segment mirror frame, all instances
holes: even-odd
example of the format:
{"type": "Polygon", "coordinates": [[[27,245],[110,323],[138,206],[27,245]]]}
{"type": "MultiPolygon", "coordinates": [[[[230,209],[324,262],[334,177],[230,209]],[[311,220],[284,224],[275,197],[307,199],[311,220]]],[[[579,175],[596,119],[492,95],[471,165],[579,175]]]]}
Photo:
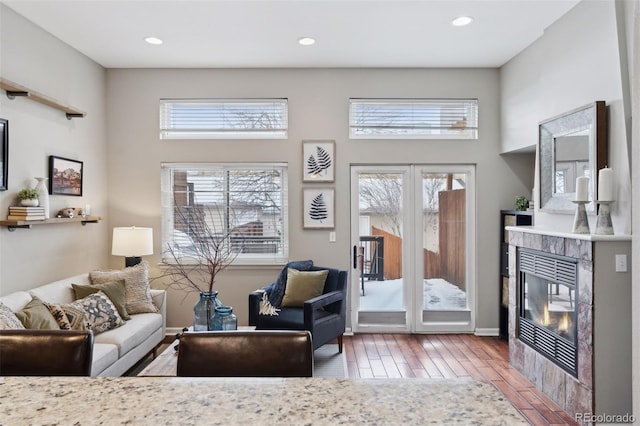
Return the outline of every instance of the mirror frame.
{"type": "Polygon", "coordinates": [[[555,173],[555,138],[565,136],[589,128],[589,153],[590,187],[589,194],[591,202],[585,206],[588,213],[596,213],[596,207],[594,201],[597,194],[597,183],[598,171],[607,166],[607,126],[605,101],[597,101],[539,123],[538,153],[539,157],[539,210],[544,212],[563,213],[575,213],[575,207],[575,192],[563,194],[555,193],[554,177],[555,173]]]}

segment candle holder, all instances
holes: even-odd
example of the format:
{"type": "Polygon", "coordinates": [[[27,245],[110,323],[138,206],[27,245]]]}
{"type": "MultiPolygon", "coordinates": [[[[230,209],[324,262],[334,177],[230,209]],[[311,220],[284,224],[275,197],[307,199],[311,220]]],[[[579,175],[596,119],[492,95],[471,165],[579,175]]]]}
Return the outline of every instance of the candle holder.
{"type": "Polygon", "coordinates": [[[610,205],[614,201],[601,201],[599,200],[595,202],[599,205],[597,218],[596,229],[595,233],[601,235],[613,235],[614,233],[612,222],[610,214],[610,205]]]}
{"type": "Polygon", "coordinates": [[[572,232],[578,234],[590,234],[590,230],[585,205],[591,202],[589,201],[571,201],[577,205],[574,221],[573,230],[572,232]]]}

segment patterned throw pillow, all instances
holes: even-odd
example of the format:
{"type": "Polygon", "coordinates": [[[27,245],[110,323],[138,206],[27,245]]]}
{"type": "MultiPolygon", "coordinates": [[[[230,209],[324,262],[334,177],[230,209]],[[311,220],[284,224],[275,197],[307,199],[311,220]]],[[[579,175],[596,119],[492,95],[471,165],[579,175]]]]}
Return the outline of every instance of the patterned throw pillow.
{"type": "Polygon", "coordinates": [[[0,329],[4,330],[11,329],[26,329],[22,323],[11,309],[0,301],[0,329]]]}
{"type": "Polygon", "coordinates": [[[117,280],[124,279],[125,285],[126,310],[128,314],[145,313],[156,313],[157,309],[153,303],[151,295],[148,275],[148,263],[144,261],[137,265],[120,270],[115,270],[101,271],[99,270],[90,272],[90,280],[93,285],[106,283],[117,280]]]}
{"type": "Polygon", "coordinates": [[[64,305],[46,304],[47,307],[55,319],[61,329],[66,330],[90,330],[91,326],[86,313],[82,308],[78,308],[70,305],[64,305]]]}
{"type": "Polygon", "coordinates": [[[102,284],[88,285],[84,285],[72,284],[76,299],[81,299],[89,295],[99,291],[103,291],[115,305],[122,319],[129,320],[130,318],[126,309],[126,292],[124,279],[102,284]]]}
{"type": "Polygon", "coordinates": [[[100,291],[73,302],[69,306],[82,309],[86,312],[87,318],[92,330],[97,334],[123,325],[125,322],[120,316],[116,307],[106,295],[106,294],[100,291]]]}

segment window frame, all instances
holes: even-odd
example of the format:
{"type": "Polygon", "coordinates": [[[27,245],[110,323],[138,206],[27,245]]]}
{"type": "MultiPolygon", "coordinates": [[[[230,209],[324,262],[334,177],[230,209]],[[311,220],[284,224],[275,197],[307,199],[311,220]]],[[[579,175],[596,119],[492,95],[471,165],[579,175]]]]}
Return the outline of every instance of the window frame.
{"type": "Polygon", "coordinates": [[[159,140],[202,139],[288,139],[288,98],[282,98],[215,98],[201,99],[194,98],[178,99],[159,99],[159,140]],[[269,114],[275,115],[281,125],[277,128],[261,127],[257,126],[253,127],[240,128],[226,127],[234,122],[224,117],[230,114],[244,113],[250,115],[255,115],[256,111],[260,111],[259,105],[266,105],[260,114],[270,118],[269,114]],[[202,120],[197,123],[204,127],[192,127],[198,118],[196,110],[205,111],[208,105],[214,113],[210,116],[216,120],[207,128],[202,120]],[[178,122],[174,114],[177,108],[192,109],[191,113],[184,122],[178,122]],[[267,104],[271,104],[271,108],[266,108],[267,104]],[[238,107],[245,106],[244,110],[238,107]],[[173,116],[174,122],[170,122],[173,116]]]}
{"type": "Polygon", "coordinates": [[[349,98],[349,139],[421,139],[478,140],[478,123],[479,107],[477,98],[349,98]],[[387,122],[371,120],[371,124],[363,125],[355,120],[362,120],[363,112],[356,109],[366,105],[377,106],[379,110],[405,107],[408,110],[428,111],[431,107],[434,111],[454,108],[458,110],[464,110],[465,115],[460,117],[457,121],[453,121],[457,116],[444,120],[441,116],[438,121],[428,119],[424,121],[424,115],[416,114],[409,114],[399,117],[408,124],[392,126],[387,122]],[[425,132],[419,132],[419,128],[424,128],[425,132]],[[377,128],[380,133],[375,133],[377,128]],[[392,129],[397,129],[395,134],[392,129]]]}
{"type": "MultiPolygon", "coordinates": [[[[162,249],[161,254],[163,263],[174,264],[175,262],[168,250],[168,243],[175,244],[176,230],[181,231],[175,227],[175,210],[176,206],[175,197],[174,175],[176,171],[197,172],[209,171],[216,172],[225,172],[241,170],[253,170],[257,171],[276,170],[280,172],[280,206],[281,233],[277,244],[283,248],[275,253],[241,253],[231,262],[229,266],[276,265],[286,264],[289,259],[289,229],[288,210],[289,206],[288,199],[288,163],[184,163],[162,162],[161,167],[161,197],[162,207],[161,211],[162,227],[161,231],[162,241],[162,249]]],[[[197,260],[189,260],[186,254],[183,259],[185,264],[197,264],[197,260]]],[[[230,212],[226,201],[221,207],[223,211],[230,212]]],[[[240,226],[240,223],[233,226],[240,226]]],[[[190,201],[185,205],[189,205],[190,201]]]]}

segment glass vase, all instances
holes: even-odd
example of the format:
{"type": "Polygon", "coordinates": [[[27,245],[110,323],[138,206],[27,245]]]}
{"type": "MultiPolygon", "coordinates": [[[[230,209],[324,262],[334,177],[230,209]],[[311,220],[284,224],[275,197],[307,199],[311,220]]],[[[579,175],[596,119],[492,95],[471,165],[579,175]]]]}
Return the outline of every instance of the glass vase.
{"type": "Polygon", "coordinates": [[[194,331],[209,331],[213,330],[213,322],[216,307],[222,306],[222,303],[217,298],[218,291],[213,291],[211,292],[200,292],[200,297],[194,308],[194,323],[193,325],[194,331]]]}
{"type": "Polygon", "coordinates": [[[237,320],[236,316],[232,311],[232,307],[226,306],[220,306],[215,308],[215,315],[213,321],[213,330],[237,330],[237,320]]]}

